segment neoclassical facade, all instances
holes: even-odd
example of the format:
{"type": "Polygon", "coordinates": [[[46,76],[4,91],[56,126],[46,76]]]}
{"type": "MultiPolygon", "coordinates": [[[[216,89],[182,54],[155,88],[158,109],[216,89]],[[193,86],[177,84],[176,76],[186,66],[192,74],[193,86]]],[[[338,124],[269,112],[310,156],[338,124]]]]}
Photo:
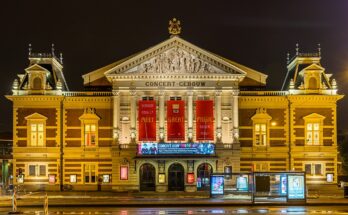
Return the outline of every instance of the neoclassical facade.
{"type": "Polygon", "coordinates": [[[62,58],[55,57],[54,51],[49,54],[29,52],[29,67],[13,82],[12,95],[5,96],[13,102],[13,159],[15,183],[22,183],[29,189],[57,190],[62,189],[86,190],[141,191],[155,191],[159,192],[180,191],[193,192],[208,189],[210,173],[265,171],[306,171],[307,183],[337,183],[337,117],[336,104],[343,96],[337,94],[336,83],[320,64],[320,52],[312,54],[296,52],[294,58],[288,60],[287,71],[282,91],[265,91],[267,75],[207,51],[188,42],[179,36],[181,28],[174,19],[170,27],[170,38],[146,50],[83,75],[84,92],[69,91],[64,77],[62,58]]]}

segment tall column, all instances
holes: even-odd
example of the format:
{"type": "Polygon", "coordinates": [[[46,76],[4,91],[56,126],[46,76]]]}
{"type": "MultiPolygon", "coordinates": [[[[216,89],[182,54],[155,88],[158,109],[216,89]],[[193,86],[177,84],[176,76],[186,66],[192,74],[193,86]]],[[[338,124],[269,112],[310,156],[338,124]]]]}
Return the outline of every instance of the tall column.
{"type": "Polygon", "coordinates": [[[165,113],[164,108],[165,110],[164,102],[165,94],[164,90],[160,90],[159,95],[159,138],[162,143],[164,140],[164,123],[165,113]]]}
{"type": "Polygon", "coordinates": [[[117,143],[119,142],[120,124],[120,99],[119,92],[118,90],[114,90],[112,91],[113,95],[113,134],[114,142],[117,143]]]}
{"type": "Polygon", "coordinates": [[[191,90],[190,89],[187,93],[187,103],[188,119],[188,138],[189,142],[191,142],[193,141],[192,137],[193,139],[193,91],[191,90]]]}
{"type": "Polygon", "coordinates": [[[221,90],[217,89],[215,92],[215,108],[216,128],[216,132],[217,142],[220,142],[221,140],[222,135],[221,132],[222,125],[221,124],[221,92],[222,94],[221,90]]]}
{"type": "Polygon", "coordinates": [[[137,102],[136,91],[137,90],[133,89],[131,91],[130,89],[131,100],[130,98],[130,103],[131,113],[130,118],[131,136],[131,141],[134,142],[136,137],[136,113],[137,115],[136,109],[137,111],[136,102],[137,102]]]}
{"type": "Polygon", "coordinates": [[[232,96],[231,100],[232,104],[231,103],[232,109],[232,127],[233,127],[232,131],[232,135],[233,143],[239,143],[239,118],[238,107],[239,109],[238,102],[238,96],[239,92],[238,90],[234,90],[233,89],[231,97],[232,96]]]}

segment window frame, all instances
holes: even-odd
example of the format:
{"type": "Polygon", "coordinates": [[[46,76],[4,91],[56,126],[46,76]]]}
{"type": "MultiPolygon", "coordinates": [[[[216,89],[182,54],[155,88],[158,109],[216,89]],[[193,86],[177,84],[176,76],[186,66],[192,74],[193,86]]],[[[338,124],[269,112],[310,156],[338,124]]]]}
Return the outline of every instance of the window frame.
{"type": "Polygon", "coordinates": [[[270,162],[253,162],[253,171],[258,172],[266,172],[270,171],[270,162]],[[257,167],[259,164],[260,168],[262,164],[262,168],[261,170],[259,169],[258,171],[257,167]],[[263,170],[263,165],[266,165],[266,170],[263,170]]]}
{"type": "Polygon", "coordinates": [[[28,163],[26,169],[27,169],[26,173],[27,171],[27,178],[43,178],[48,177],[48,164],[38,163],[28,163]],[[30,169],[32,168],[30,167],[34,167],[35,172],[34,175],[30,174],[31,173],[30,169]],[[44,174],[41,174],[41,167],[42,167],[46,168],[44,170],[44,174]]]}
{"type": "Polygon", "coordinates": [[[307,146],[322,146],[323,144],[323,128],[324,124],[323,122],[325,118],[325,117],[319,114],[313,113],[304,117],[303,116],[304,122],[304,131],[305,129],[304,138],[304,145],[307,146]],[[318,132],[318,142],[317,144],[314,140],[314,135],[316,131],[318,132]],[[317,129],[319,130],[314,130],[314,125],[317,124],[318,124],[319,128],[317,129]],[[307,139],[309,133],[310,135],[311,133],[311,140],[309,143],[309,139],[307,139]],[[309,131],[308,126],[311,125],[312,129],[310,129],[309,131]]]}
{"type": "Polygon", "coordinates": [[[304,163],[303,164],[303,171],[305,172],[306,176],[315,177],[323,177],[325,176],[326,178],[325,164],[323,163],[316,163],[310,162],[306,162],[304,163]],[[319,165],[321,166],[320,169],[321,174],[316,174],[316,166],[319,165]],[[308,166],[309,164],[311,168],[310,171],[310,175],[306,170],[306,166],[308,166]]]}
{"type": "Polygon", "coordinates": [[[98,181],[98,176],[97,169],[98,165],[94,163],[84,163],[82,167],[83,175],[83,183],[86,184],[96,184],[98,181]],[[94,166],[94,182],[91,182],[92,176],[91,166],[94,166]],[[86,166],[90,167],[88,169],[88,174],[89,172],[88,176],[89,180],[90,181],[86,182],[86,166]]]}
{"type": "Polygon", "coordinates": [[[91,148],[100,146],[99,145],[98,137],[99,123],[100,117],[98,117],[95,113],[95,109],[93,108],[86,108],[84,113],[83,115],[79,117],[79,119],[81,122],[81,147],[86,147],[91,148]],[[95,125],[95,145],[86,145],[86,135],[85,137],[86,131],[86,125],[95,125]]]}
{"type": "MultiPolygon", "coordinates": [[[[253,147],[265,147],[269,146],[270,140],[269,141],[270,133],[270,122],[272,119],[272,118],[268,113],[267,115],[266,109],[262,108],[258,108],[256,111],[256,113],[251,119],[253,122],[252,126],[253,138],[253,147]],[[265,135],[265,143],[262,145],[257,145],[256,143],[257,139],[256,132],[256,125],[258,125],[259,123],[260,125],[264,124],[266,128],[265,135]]],[[[261,125],[260,128],[261,130],[261,125]]]]}
{"type": "Polygon", "coordinates": [[[34,113],[24,118],[27,120],[27,147],[46,147],[46,125],[47,117],[44,116],[38,113],[34,113]],[[38,132],[38,128],[41,123],[42,125],[42,145],[39,145],[38,132]],[[37,143],[33,144],[32,136],[33,132],[32,129],[32,125],[36,125],[36,132],[35,130],[36,136],[36,142],[37,143]]]}

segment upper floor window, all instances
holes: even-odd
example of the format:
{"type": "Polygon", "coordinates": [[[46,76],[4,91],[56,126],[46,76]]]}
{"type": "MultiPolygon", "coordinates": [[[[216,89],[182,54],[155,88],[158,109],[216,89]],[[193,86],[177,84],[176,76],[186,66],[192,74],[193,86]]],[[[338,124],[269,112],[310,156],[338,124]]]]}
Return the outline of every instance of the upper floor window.
{"type": "Polygon", "coordinates": [[[96,183],[96,165],[94,164],[85,164],[84,167],[84,182],[87,183],[96,183]]]}
{"type": "Polygon", "coordinates": [[[95,109],[93,108],[86,108],[84,114],[79,118],[81,122],[82,132],[82,146],[91,147],[97,146],[98,144],[98,122],[100,119],[95,113],[95,109]]]}
{"type": "Polygon", "coordinates": [[[267,142],[267,125],[264,123],[258,123],[254,125],[255,141],[255,145],[258,146],[266,146],[267,142]]]}
{"type": "Polygon", "coordinates": [[[321,145],[321,144],[323,137],[323,122],[325,118],[324,116],[314,113],[311,114],[304,117],[303,116],[305,127],[305,144],[308,145],[321,145]]]}
{"type": "Polygon", "coordinates": [[[256,162],[258,163],[254,163],[254,171],[260,172],[265,171],[269,171],[269,163],[267,162],[256,162]]]}
{"type": "Polygon", "coordinates": [[[85,146],[95,146],[96,144],[96,124],[85,124],[84,127],[84,140],[85,146]]]}
{"type": "Polygon", "coordinates": [[[266,109],[262,108],[258,108],[256,111],[256,114],[251,118],[253,122],[253,145],[256,146],[267,146],[269,141],[269,127],[270,121],[272,118],[271,116],[267,114],[266,109]]]}
{"type": "Polygon", "coordinates": [[[46,123],[47,117],[37,113],[33,113],[35,114],[30,115],[24,118],[27,120],[28,146],[33,147],[41,147],[45,146],[46,123]]]}
{"type": "Polygon", "coordinates": [[[307,126],[306,139],[306,144],[309,145],[319,145],[319,135],[320,129],[319,131],[320,126],[319,123],[307,123],[306,128],[307,126]]]}

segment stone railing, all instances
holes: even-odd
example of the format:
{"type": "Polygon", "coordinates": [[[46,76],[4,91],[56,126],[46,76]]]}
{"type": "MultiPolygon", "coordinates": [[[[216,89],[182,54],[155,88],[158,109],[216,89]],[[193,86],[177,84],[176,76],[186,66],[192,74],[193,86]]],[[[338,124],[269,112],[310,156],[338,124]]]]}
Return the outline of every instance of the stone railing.
{"type": "Polygon", "coordinates": [[[83,91],[78,92],[68,91],[70,92],[66,91],[61,93],[65,96],[72,96],[70,97],[77,96],[112,96],[112,92],[92,92],[88,91],[82,92],[83,91]]]}
{"type": "Polygon", "coordinates": [[[240,91],[239,95],[242,96],[285,96],[289,94],[288,91],[240,91]]]}

